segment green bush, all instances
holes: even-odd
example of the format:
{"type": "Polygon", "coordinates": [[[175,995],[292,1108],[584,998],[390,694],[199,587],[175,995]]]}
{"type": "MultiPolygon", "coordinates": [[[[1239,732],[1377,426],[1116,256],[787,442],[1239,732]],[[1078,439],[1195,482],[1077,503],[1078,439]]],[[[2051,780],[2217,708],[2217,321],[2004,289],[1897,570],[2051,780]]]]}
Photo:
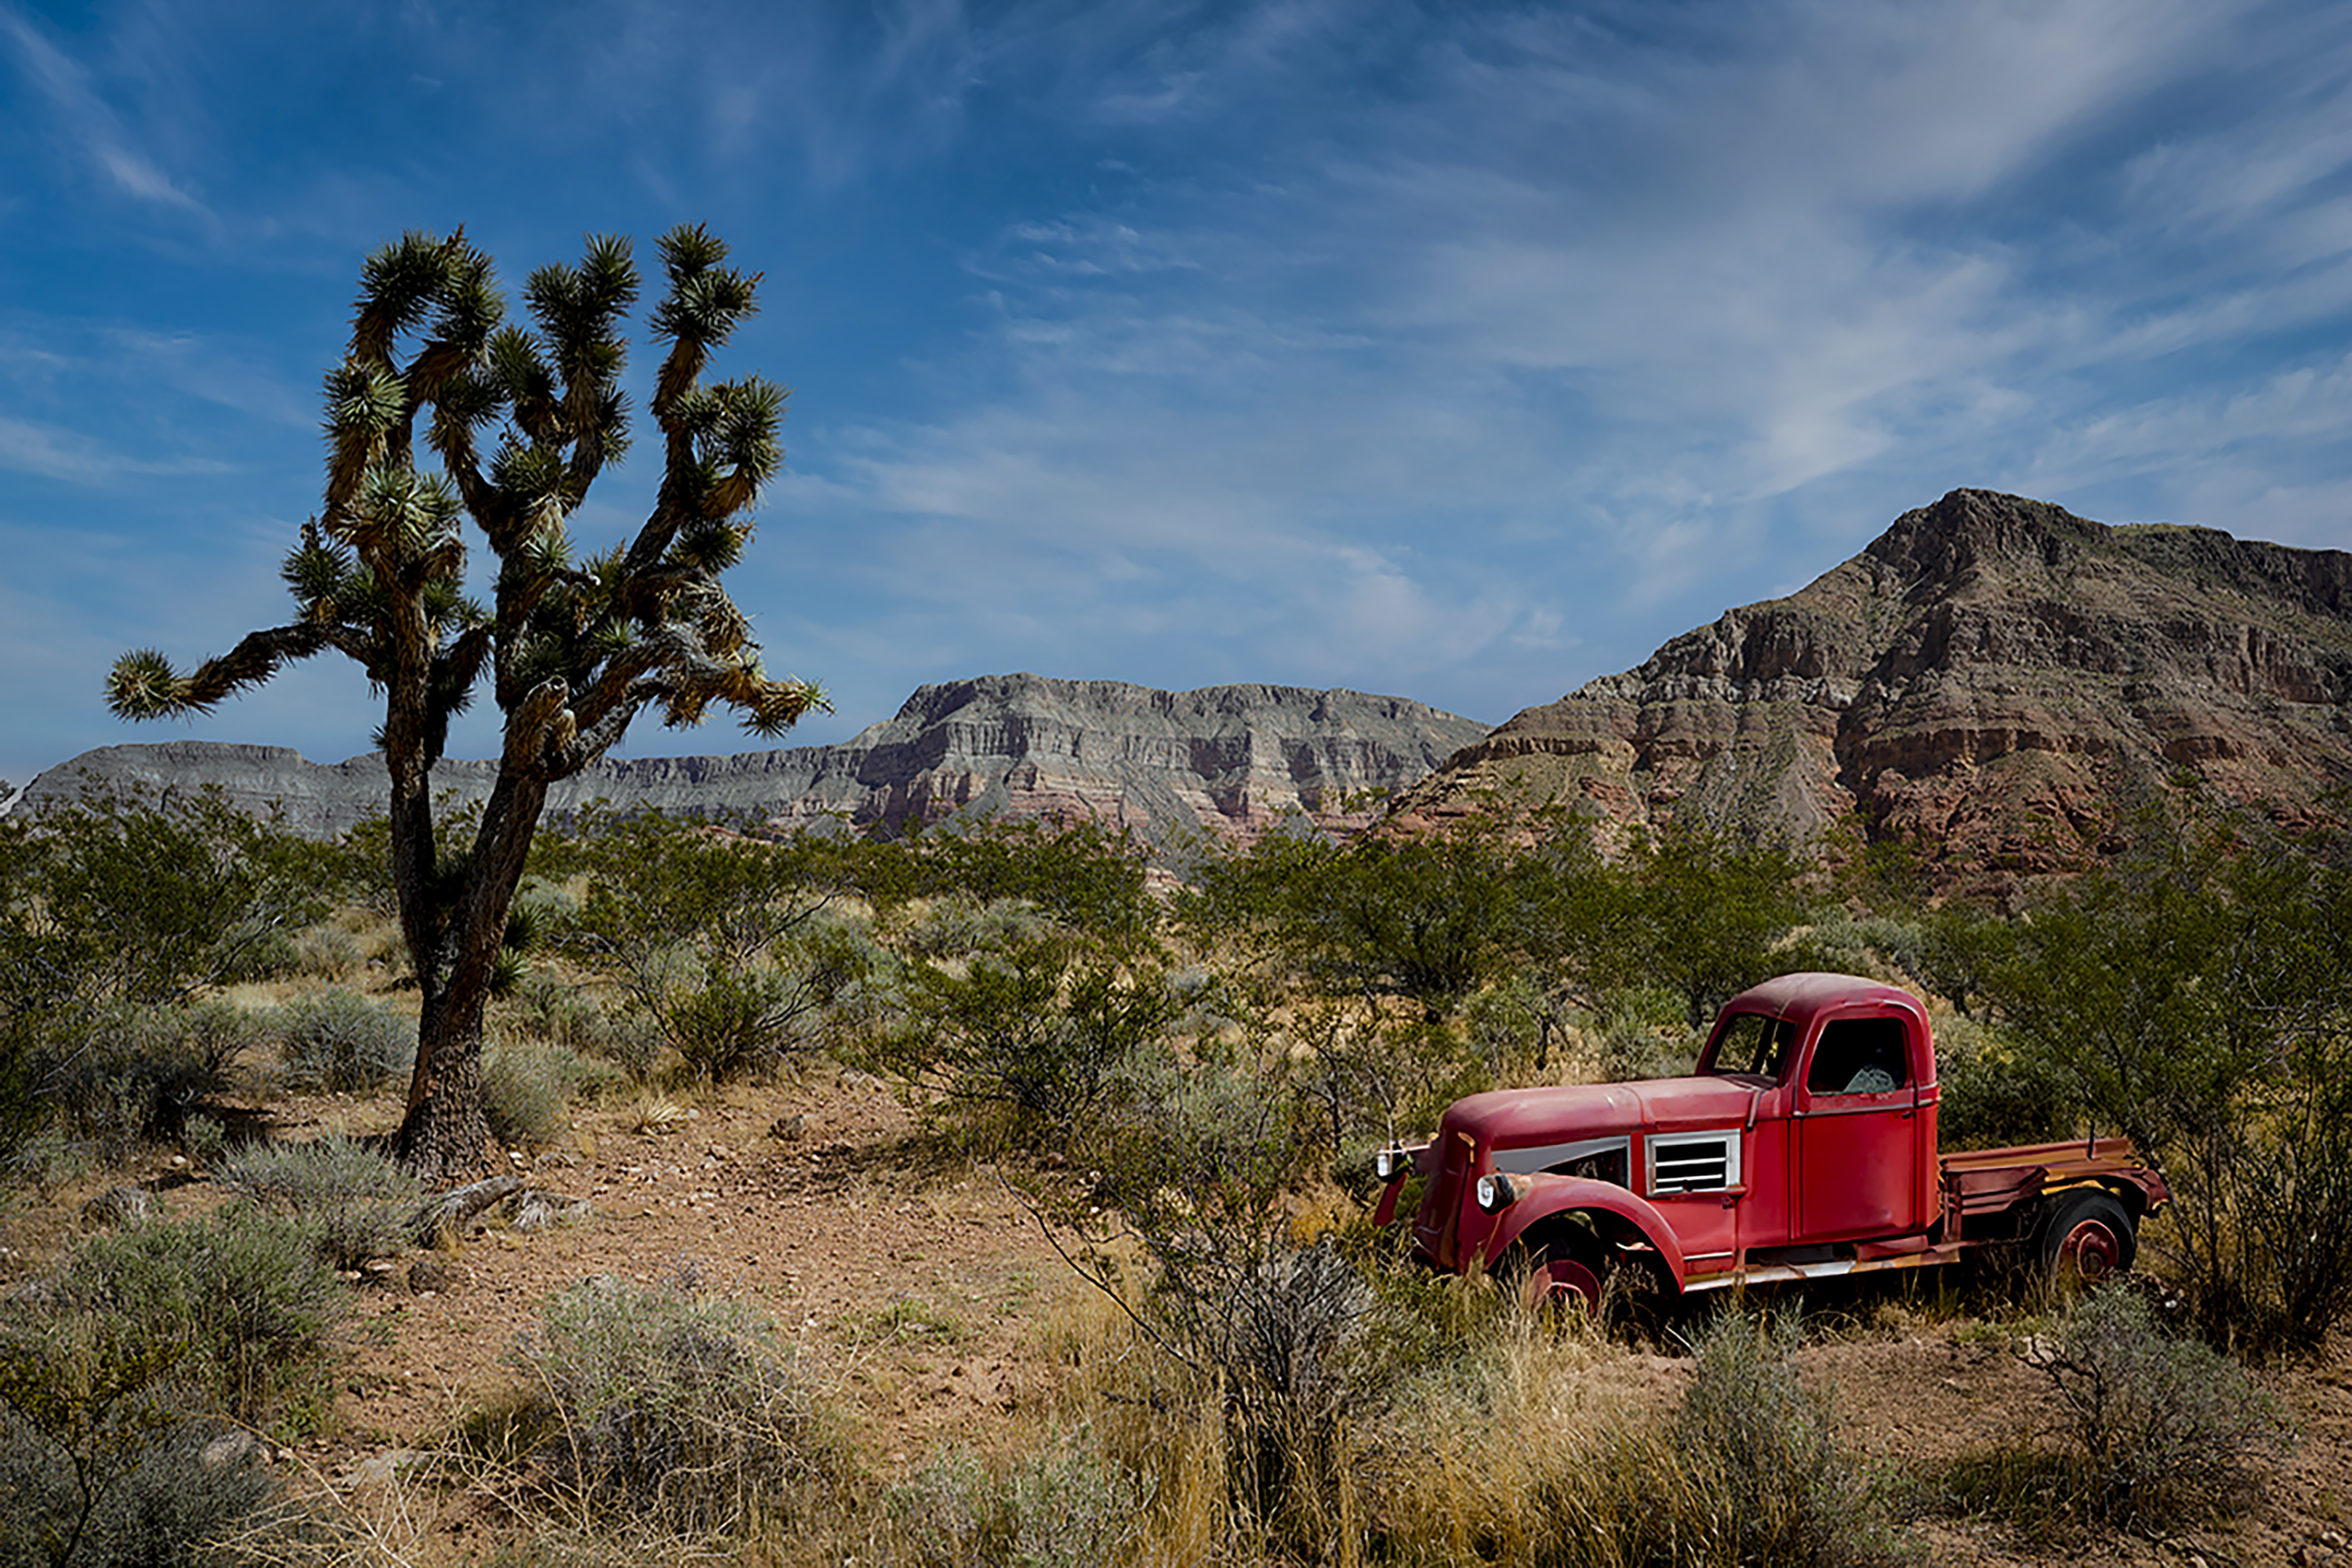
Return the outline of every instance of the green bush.
{"type": "Polygon", "coordinates": [[[331,981],[341,981],[362,966],[365,958],[359,935],[339,924],[320,924],[308,928],[290,939],[293,949],[292,971],[304,976],[331,981]]]}
{"type": "Polygon", "coordinates": [[[807,852],[841,868],[850,885],[877,909],[894,908],[914,899],[946,897],[982,910],[1015,901],[1027,904],[1065,931],[1084,931],[1120,951],[1131,951],[1149,941],[1156,911],[1148,891],[1144,847],[1129,836],[1093,826],[960,821],[953,826],[894,841],[853,843],[834,847],[813,844],[807,852]]]}
{"type": "Polygon", "coordinates": [[[1703,1536],[1727,1546],[1733,1561],[1831,1563],[1853,1559],[1874,1518],[1863,1474],[1833,1441],[1834,1415],[1825,1397],[1802,1387],[1788,1357],[1800,1341],[1793,1319],[1770,1321],[1723,1311],[1708,1323],[1693,1343],[1697,1372],[1674,1428],[1673,1439],[1711,1484],[1703,1536]]]}
{"type": "Polygon", "coordinates": [[[352,992],[337,988],[298,999],[278,1009],[272,1021],[288,1081],[296,1088],[351,1093],[369,1093],[411,1071],[416,1045],[416,1024],[352,992]]]}
{"type": "Polygon", "coordinates": [[[803,1526],[832,1490],[841,1462],[824,1428],[813,1392],[766,1321],[738,1301],[701,1298],[684,1286],[639,1287],[604,1277],[585,1281],[548,1303],[540,1327],[522,1337],[511,1357],[529,1378],[526,1441],[559,1485],[606,1518],[695,1536],[803,1526]]]}
{"type": "Polygon", "coordinates": [[[240,1060],[257,1046],[262,1031],[253,1016],[226,1001],[210,1000],[193,1004],[103,1008],[68,1016],[40,1047],[38,1076],[47,1086],[48,1102],[71,1134],[88,1141],[99,1157],[111,1163],[127,1159],[142,1142],[182,1141],[190,1117],[200,1106],[226,1095],[236,1083],[240,1060]]]}
{"type": "Polygon", "coordinates": [[[66,1568],[195,1568],[209,1561],[205,1543],[273,1500],[278,1486],[262,1460],[262,1446],[228,1422],[184,1409],[168,1385],[170,1357],[152,1342],[127,1343],[55,1323],[29,1335],[19,1323],[0,1336],[0,1494],[10,1500],[0,1511],[0,1562],[66,1568]]]}
{"type": "Polygon", "coordinates": [[[2211,1519],[2244,1499],[2248,1461],[2285,1445],[2287,1430],[2276,1403],[2252,1384],[2240,1367],[2199,1340],[2165,1330],[2139,1293],[2112,1287],[2082,1297],[2026,1354],[2053,1384],[2080,1462],[2082,1498],[2092,1516],[2113,1523],[2161,1527],[2211,1519]]]}
{"type": "Polygon", "coordinates": [[[824,842],[803,838],[779,844],[721,833],[707,823],[645,815],[593,822],[565,853],[587,878],[588,894],[573,912],[550,911],[550,923],[561,919],[563,946],[625,994],[637,1028],[622,1033],[623,1064],[638,1079],[651,1076],[653,1038],[673,1047],[696,1078],[719,1083],[770,1068],[785,1057],[824,1043],[834,1002],[864,973],[873,952],[852,921],[833,908],[840,897],[838,856],[824,842]]]}
{"type": "Polygon", "coordinates": [[[1528,1568],[1583,1568],[1587,1564],[1811,1564],[1818,1568],[1891,1561],[1882,1514],[1855,1461],[1834,1444],[1832,1415],[1824,1398],[1803,1388],[1787,1358],[1797,1339],[1794,1328],[1726,1311],[1711,1321],[1696,1338],[1696,1374],[1679,1414],[1664,1428],[1605,1428],[1576,1461],[1548,1473],[1535,1488],[1536,1523],[1528,1534],[1528,1568]]]}
{"type": "Polygon", "coordinates": [[[304,1430],[320,1415],[331,1396],[332,1331],[348,1304],[346,1293],[319,1253],[315,1230],[289,1217],[235,1204],[201,1221],[144,1225],[84,1241],[21,1323],[37,1330],[81,1316],[87,1331],[132,1362],[153,1355],[187,1408],[221,1411],[243,1425],[289,1432],[304,1430]]]}
{"type": "Polygon", "coordinates": [[[351,1269],[370,1258],[398,1254],[411,1246],[410,1225],[425,1194],[422,1183],[362,1143],[331,1132],[307,1142],[253,1144],[230,1159],[215,1174],[215,1183],[260,1205],[301,1221],[314,1235],[322,1258],[335,1268],[351,1269]]]}
{"type": "Polygon", "coordinates": [[[1063,1148],[1084,1130],[1123,1068],[1162,1039],[1182,1007],[1159,971],[1121,972],[1073,941],[1055,936],[953,968],[928,962],[908,966],[899,1001],[901,1026],[879,1050],[884,1064],[943,1097],[940,1103],[967,1136],[984,1144],[1063,1148]]]}
{"type": "Polygon", "coordinates": [[[1937,1071],[1942,1092],[1937,1114],[1940,1143],[1947,1150],[2005,1147],[2061,1141],[2072,1131],[2074,1107],[2074,1085],[2042,1055],[2022,1052],[1997,1027],[1959,1016],[1937,1022],[1937,1071]]]}
{"type": "Polygon", "coordinates": [[[887,1497],[910,1568],[1103,1568],[1120,1561],[1144,1535],[1143,1517],[1154,1492],[1150,1479],[1129,1473],[1105,1454],[1090,1427],[1080,1427],[1051,1449],[992,1469],[983,1466],[967,1448],[941,1449],[887,1497]]]}
{"type": "Polygon", "coordinates": [[[1048,936],[1053,924],[1037,906],[1024,900],[1011,899],[982,905],[964,897],[950,896],[931,902],[899,934],[898,945],[908,952],[924,957],[952,957],[1008,949],[1048,936]]]}
{"type": "Polygon", "coordinates": [[[251,963],[253,952],[319,912],[312,847],[279,827],[254,820],[211,794],[155,805],[141,798],[89,799],[29,817],[18,812],[0,817],[0,1021],[25,1012],[53,1018],[93,1008],[144,1007],[178,1001],[251,963]]]}
{"type": "Polygon", "coordinates": [[[2150,1261],[2178,1289],[2200,1331],[2215,1344],[2256,1356],[2316,1348],[2352,1310],[2352,870],[2234,824],[2153,835],[2151,847],[2131,860],[2077,879],[2012,927],[1977,982],[2030,1084],[2044,1084],[2072,1132],[2121,1133],[2165,1173],[2174,1198],[2169,1224],[2150,1233],[2150,1261]]]}
{"type": "Polygon", "coordinates": [[[541,1149],[555,1142],[565,1131],[571,1098],[583,1071],[577,1058],[558,1047],[505,1043],[486,1048],[481,1062],[481,1088],[484,1110],[492,1135],[504,1146],[541,1149]]]}

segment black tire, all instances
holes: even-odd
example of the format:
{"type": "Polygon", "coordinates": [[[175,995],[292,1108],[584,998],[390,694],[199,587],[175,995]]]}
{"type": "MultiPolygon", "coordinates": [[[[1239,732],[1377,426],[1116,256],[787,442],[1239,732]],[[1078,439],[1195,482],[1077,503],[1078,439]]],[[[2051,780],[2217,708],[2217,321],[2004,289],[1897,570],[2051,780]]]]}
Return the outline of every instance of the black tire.
{"type": "Polygon", "coordinates": [[[2055,1196],[2033,1237],[2032,1254],[2042,1279],[2059,1289],[2074,1289],[2101,1283],[2130,1270],[2137,1258],[2136,1221],[2123,1204],[2103,1188],[2080,1188],[2055,1196]]]}

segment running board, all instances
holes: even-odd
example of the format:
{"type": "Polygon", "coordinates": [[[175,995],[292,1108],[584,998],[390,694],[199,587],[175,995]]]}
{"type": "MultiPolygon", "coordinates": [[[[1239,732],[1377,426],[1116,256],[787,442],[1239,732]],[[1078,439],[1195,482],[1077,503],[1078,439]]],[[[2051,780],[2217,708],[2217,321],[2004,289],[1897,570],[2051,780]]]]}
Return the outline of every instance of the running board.
{"type": "Polygon", "coordinates": [[[1687,1279],[1684,1287],[1685,1293],[1718,1289],[1741,1285],[1829,1279],[1861,1273],[1943,1265],[1958,1260],[1968,1248],[1961,1243],[1948,1243],[1909,1253],[1864,1259],[1844,1258],[1814,1263],[1759,1265],[1687,1279]]]}

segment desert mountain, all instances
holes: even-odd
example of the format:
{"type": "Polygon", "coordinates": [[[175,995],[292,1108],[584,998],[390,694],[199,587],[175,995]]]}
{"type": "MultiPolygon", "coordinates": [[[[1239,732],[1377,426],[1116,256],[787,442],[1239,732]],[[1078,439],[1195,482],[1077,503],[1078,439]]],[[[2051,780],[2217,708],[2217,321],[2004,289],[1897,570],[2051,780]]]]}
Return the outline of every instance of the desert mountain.
{"type": "Polygon", "coordinates": [[[1637,669],[1591,681],[1556,702],[1525,710],[1409,791],[1399,805],[1403,821],[1424,823],[1479,809],[1481,798],[1570,805],[1611,825],[1661,824],[1677,816],[1803,840],[1843,818],[1930,848],[1944,884],[1990,888],[2020,875],[2079,868],[2116,845],[2137,805],[2182,791],[2301,826],[2335,813],[2326,799],[2352,775],[2352,555],[2241,541],[2211,529],[2168,525],[2104,526],[2033,500],[1965,489],[1903,516],[1859,554],[1790,597],[1736,609],[1669,642],[1637,669]]]}
{"type": "MultiPolygon", "coordinates": [[[[893,717],[841,743],[734,755],[609,760],[555,787],[549,805],[561,814],[604,799],[614,806],[745,816],[789,826],[835,817],[861,826],[938,820],[962,811],[1022,819],[1050,816],[1135,830],[1150,838],[1199,828],[1248,838],[1291,812],[1339,826],[1360,824],[1365,807],[1349,814],[1349,795],[1398,790],[1486,732],[1486,725],[1402,699],[1264,685],[1230,685],[1174,693],[1119,682],[1055,679],[1023,674],[920,687],[893,717]]],[[[99,748],[38,775],[13,808],[28,812],[78,797],[86,786],[110,793],[134,785],[155,795],[215,787],[246,810],[278,809],[296,830],[329,837],[384,810],[387,789],[382,760],[373,753],[332,765],[312,764],[287,748],[184,741],[99,748]]],[[[488,795],[492,764],[448,760],[435,770],[436,787],[474,799],[488,795]]]]}

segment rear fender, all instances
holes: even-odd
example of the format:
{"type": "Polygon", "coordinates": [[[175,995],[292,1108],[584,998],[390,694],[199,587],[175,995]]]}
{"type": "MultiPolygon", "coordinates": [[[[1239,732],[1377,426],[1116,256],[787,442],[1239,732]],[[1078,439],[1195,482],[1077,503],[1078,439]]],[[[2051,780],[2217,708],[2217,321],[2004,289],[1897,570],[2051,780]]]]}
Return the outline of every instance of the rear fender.
{"type": "Polygon", "coordinates": [[[1582,1177],[1537,1173],[1511,1178],[1526,1186],[1521,1197],[1496,1216],[1496,1224],[1482,1248],[1481,1258],[1491,1268],[1524,1237],[1554,1218],[1575,1213],[1604,1217],[1597,1227],[1606,1238],[1629,1227],[1655,1251],[1678,1293],[1685,1278],[1685,1255],[1672,1228],[1654,1206],[1622,1186],[1582,1177]]]}

